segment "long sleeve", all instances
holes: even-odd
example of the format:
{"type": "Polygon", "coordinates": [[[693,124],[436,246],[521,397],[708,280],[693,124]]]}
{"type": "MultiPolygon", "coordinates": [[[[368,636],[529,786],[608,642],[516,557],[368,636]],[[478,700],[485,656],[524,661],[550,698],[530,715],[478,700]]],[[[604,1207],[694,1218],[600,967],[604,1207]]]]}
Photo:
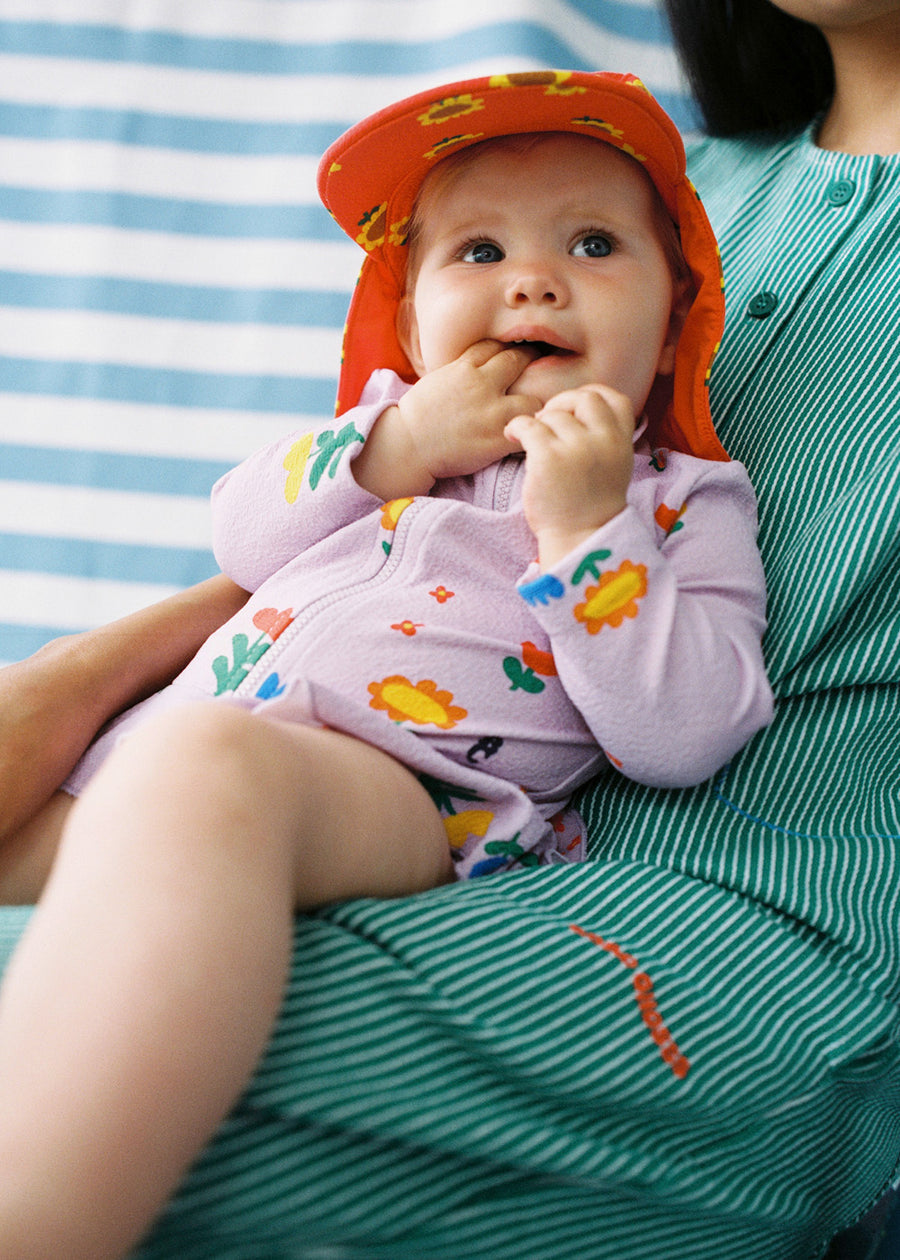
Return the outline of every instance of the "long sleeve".
{"type": "Polygon", "coordinates": [[[351,465],[379,416],[408,389],[391,371],[374,372],[357,407],[320,427],[298,430],[257,451],[224,476],[212,487],[213,548],[220,568],[239,585],[252,592],[293,557],[350,522],[379,507],[381,501],[357,484],[351,465]]]}
{"type": "Polygon", "coordinates": [[[661,787],[687,786],[708,778],[771,718],[772,702],[759,643],[765,626],[764,580],[755,544],[754,498],[742,466],[707,464],[674,455],[664,470],[644,456],[627,508],[547,574],[529,570],[519,588],[550,638],[556,672],[607,756],[628,778],[661,787]]]}

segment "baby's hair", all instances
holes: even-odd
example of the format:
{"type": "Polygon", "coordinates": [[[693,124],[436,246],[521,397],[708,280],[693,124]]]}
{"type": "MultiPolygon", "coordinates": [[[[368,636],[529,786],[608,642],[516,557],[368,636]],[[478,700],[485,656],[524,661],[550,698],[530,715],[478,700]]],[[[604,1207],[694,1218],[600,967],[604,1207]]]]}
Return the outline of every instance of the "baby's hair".
{"type": "MultiPolygon", "coordinates": [[[[547,131],[512,134],[481,141],[450,154],[436,165],[423,182],[411,213],[408,229],[409,256],[406,282],[408,291],[415,278],[417,248],[424,223],[434,202],[453,178],[485,152],[501,151],[523,154],[550,137],[578,135],[572,132],[547,131]]],[[[651,192],[654,219],[677,292],[683,292],[691,285],[691,275],[682,248],[678,226],[671,217],[655,185],[637,161],[608,144],[613,152],[619,153],[623,160],[634,163],[642,173],[651,192]]],[[[605,143],[584,135],[591,143],[605,143]]]]}

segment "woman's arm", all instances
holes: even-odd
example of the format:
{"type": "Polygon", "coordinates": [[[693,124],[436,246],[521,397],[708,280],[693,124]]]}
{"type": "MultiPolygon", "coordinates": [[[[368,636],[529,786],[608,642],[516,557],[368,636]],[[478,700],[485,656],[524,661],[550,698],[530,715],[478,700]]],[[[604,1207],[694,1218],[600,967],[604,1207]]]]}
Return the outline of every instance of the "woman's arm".
{"type": "Polygon", "coordinates": [[[0,670],[0,838],[29,818],[62,782],[102,725],[119,711],[165,685],[179,672],[206,638],[245,603],[248,594],[225,576],[220,575],[106,626],[52,641],[31,657],[0,670]]]}

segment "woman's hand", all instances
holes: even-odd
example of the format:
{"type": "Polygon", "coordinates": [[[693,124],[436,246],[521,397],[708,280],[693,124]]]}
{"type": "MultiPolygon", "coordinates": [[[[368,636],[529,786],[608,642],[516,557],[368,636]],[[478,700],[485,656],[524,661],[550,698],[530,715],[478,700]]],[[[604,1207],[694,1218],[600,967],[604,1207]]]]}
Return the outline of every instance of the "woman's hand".
{"type": "Polygon", "coordinates": [[[523,506],[529,525],[538,540],[541,568],[548,569],[624,509],[633,467],[634,414],[629,398],[606,386],[589,385],[558,394],[533,416],[519,415],[506,425],[505,434],[526,452],[526,475],[523,490],[523,506]]]}
{"type": "Polygon", "coordinates": [[[28,659],[0,669],[0,839],[14,831],[34,814],[61,784],[102,725],[122,709],[165,685],[179,672],[211,632],[246,603],[247,593],[220,575],[107,626],[52,641],[28,659]]]}

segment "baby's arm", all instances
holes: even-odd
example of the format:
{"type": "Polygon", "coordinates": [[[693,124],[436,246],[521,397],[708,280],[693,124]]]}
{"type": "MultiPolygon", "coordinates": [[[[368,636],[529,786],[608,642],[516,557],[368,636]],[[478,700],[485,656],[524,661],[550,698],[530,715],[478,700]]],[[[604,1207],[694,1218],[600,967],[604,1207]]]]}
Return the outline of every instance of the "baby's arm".
{"type": "MultiPolygon", "coordinates": [[[[574,529],[575,549],[559,554],[562,537],[553,521],[566,520],[567,502],[548,490],[554,479],[536,475],[524,491],[541,546],[540,559],[520,587],[550,638],[556,668],[563,686],[611,760],[629,777],[658,786],[686,786],[707,779],[771,718],[772,702],[760,645],[766,619],[764,581],[756,543],[755,501],[746,473],[738,463],[718,464],[675,455],[660,469],[644,454],[626,506],[589,533],[574,529]]],[[[558,491],[570,484],[576,524],[591,520],[589,477],[582,478],[579,461],[559,458],[558,491]]],[[[621,470],[628,463],[612,429],[627,433],[627,410],[600,427],[619,454],[610,462],[621,470]]],[[[512,427],[535,451],[561,440],[518,422],[512,427]]],[[[595,490],[600,518],[616,504],[613,495],[605,508],[595,490]]],[[[527,475],[543,473],[540,459],[527,475]]],[[[563,394],[546,411],[568,399],[563,394]]]]}
{"type": "Polygon", "coordinates": [[[484,340],[467,349],[457,360],[437,368],[418,380],[396,404],[383,411],[352,467],[358,483],[383,500],[429,493],[436,481],[477,472],[510,453],[511,443],[504,435],[504,428],[515,415],[538,408],[538,399],[508,391],[537,352],[525,346],[506,346],[498,341],[484,340]]]}

